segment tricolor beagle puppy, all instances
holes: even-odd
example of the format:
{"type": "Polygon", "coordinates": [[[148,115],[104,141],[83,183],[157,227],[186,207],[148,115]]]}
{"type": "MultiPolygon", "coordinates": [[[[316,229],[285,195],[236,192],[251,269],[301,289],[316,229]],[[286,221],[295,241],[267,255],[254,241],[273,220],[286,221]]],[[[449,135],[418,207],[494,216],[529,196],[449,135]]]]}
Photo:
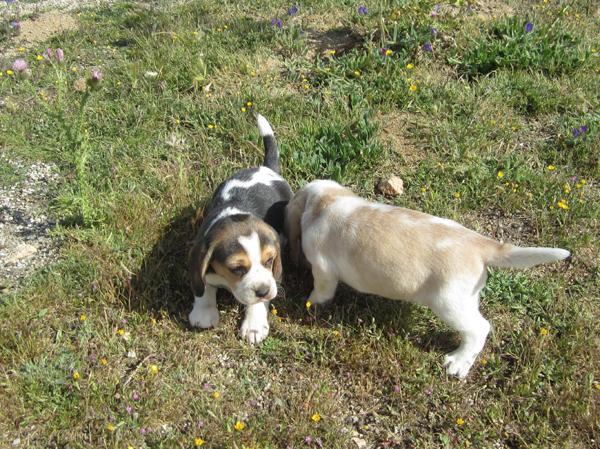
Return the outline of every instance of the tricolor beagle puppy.
{"type": "Polygon", "coordinates": [[[278,147],[271,126],[263,116],[258,115],[257,120],[259,131],[265,146],[265,154],[263,166],[241,170],[222,183],[217,189],[208,208],[190,253],[190,270],[191,284],[195,300],[189,319],[192,326],[207,328],[218,325],[219,313],[216,302],[216,293],[218,288],[228,289],[238,301],[246,306],[246,315],[241,327],[241,336],[251,343],[258,343],[267,337],[269,330],[268,315],[269,303],[277,294],[277,283],[282,273],[280,235],[283,231],[284,211],[286,205],[292,196],[292,192],[288,184],[280,175],[278,147]]]}
{"type": "Polygon", "coordinates": [[[367,201],[355,195],[348,189],[332,181],[314,181],[299,190],[286,208],[285,226],[292,258],[298,263],[302,250],[312,269],[315,284],[308,300],[314,304],[322,304],[333,298],[339,280],[362,292],[393,299],[403,299],[427,306],[441,319],[460,333],[461,343],[456,351],[446,355],[444,364],[449,374],[465,377],[482,349],[491,326],[479,311],[479,295],[486,282],[487,266],[524,268],[567,258],[570,253],[564,249],[550,248],[522,248],[489,239],[450,220],[403,208],[367,201]]]}

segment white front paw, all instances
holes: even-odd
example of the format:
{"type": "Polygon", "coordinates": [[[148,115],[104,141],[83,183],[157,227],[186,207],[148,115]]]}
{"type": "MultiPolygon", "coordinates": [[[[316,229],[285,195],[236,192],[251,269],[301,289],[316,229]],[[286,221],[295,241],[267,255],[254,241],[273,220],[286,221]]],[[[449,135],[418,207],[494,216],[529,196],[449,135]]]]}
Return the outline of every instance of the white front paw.
{"type": "Polygon", "coordinates": [[[195,304],[192,311],[190,312],[189,317],[190,324],[194,327],[206,328],[215,327],[219,324],[219,312],[217,308],[213,306],[203,306],[195,304]]]}
{"type": "Polygon", "coordinates": [[[466,377],[470,370],[474,362],[475,357],[463,354],[456,352],[452,352],[454,353],[447,354],[444,359],[444,365],[448,374],[456,376],[463,380],[466,377]]]}
{"type": "Polygon", "coordinates": [[[242,324],[240,331],[240,336],[246,340],[249,344],[256,344],[261,342],[268,336],[270,327],[266,317],[258,316],[246,316],[242,324]]]}

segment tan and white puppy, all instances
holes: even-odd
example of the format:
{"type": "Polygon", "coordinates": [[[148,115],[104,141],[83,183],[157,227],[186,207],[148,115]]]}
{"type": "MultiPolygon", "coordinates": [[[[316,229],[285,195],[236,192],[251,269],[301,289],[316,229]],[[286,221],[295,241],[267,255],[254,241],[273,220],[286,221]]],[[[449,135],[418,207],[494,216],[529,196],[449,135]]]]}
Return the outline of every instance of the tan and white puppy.
{"type": "Polygon", "coordinates": [[[524,248],[498,242],[483,236],[450,220],[403,208],[366,201],[334,181],[314,181],[299,190],[287,206],[285,226],[292,258],[298,263],[302,250],[311,267],[314,279],[314,287],[308,300],[315,304],[322,304],[333,298],[339,280],[359,291],[392,299],[408,300],[429,307],[441,319],[461,334],[461,342],[458,349],[446,355],[444,363],[449,374],[465,377],[482,349],[490,329],[490,323],[479,313],[479,294],[487,281],[487,266],[524,268],[567,258],[570,253],[564,249],[550,248],[524,248]]]}

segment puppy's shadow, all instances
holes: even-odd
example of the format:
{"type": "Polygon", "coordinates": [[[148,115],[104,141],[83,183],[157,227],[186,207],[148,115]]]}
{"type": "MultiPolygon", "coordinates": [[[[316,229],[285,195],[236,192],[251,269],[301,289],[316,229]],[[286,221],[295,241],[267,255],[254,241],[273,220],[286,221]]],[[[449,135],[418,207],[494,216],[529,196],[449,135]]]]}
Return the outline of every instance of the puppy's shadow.
{"type": "MultiPolygon", "coordinates": [[[[170,319],[182,327],[191,329],[187,317],[192,308],[193,300],[188,272],[188,254],[197,230],[201,224],[202,204],[199,208],[187,207],[178,212],[174,218],[163,228],[160,238],[156,241],[149,253],[145,256],[138,271],[131,278],[124,288],[123,295],[124,301],[129,309],[144,312],[149,312],[157,316],[166,314],[170,319]]],[[[219,308],[228,308],[234,304],[233,300],[228,299],[227,295],[219,294],[219,308]]]]}
{"type": "Polygon", "coordinates": [[[369,328],[375,328],[386,338],[403,337],[425,352],[449,352],[457,348],[458,340],[457,333],[449,329],[426,308],[404,301],[391,300],[358,292],[342,283],[338,287],[335,297],[327,305],[317,306],[312,305],[307,312],[306,301],[314,284],[310,270],[305,267],[298,268],[288,261],[284,267],[284,294],[273,303],[282,317],[302,323],[307,326],[317,326],[334,329],[340,326],[363,332],[370,332],[369,328]]]}

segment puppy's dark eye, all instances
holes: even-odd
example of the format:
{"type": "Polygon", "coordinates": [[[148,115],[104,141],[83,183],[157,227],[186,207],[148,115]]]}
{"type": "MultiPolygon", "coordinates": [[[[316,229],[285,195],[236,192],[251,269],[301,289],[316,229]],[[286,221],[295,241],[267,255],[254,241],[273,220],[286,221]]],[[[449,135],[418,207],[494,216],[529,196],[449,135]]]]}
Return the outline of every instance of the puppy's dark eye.
{"type": "Polygon", "coordinates": [[[271,258],[270,258],[266,261],[264,263],[265,266],[268,267],[272,266],[274,259],[272,256],[271,258]]]}
{"type": "Polygon", "coordinates": [[[245,275],[248,271],[248,270],[246,267],[242,266],[237,266],[239,267],[232,268],[230,269],[232,273],[237,274],[235,275],[241,276],[245,275]]]}

